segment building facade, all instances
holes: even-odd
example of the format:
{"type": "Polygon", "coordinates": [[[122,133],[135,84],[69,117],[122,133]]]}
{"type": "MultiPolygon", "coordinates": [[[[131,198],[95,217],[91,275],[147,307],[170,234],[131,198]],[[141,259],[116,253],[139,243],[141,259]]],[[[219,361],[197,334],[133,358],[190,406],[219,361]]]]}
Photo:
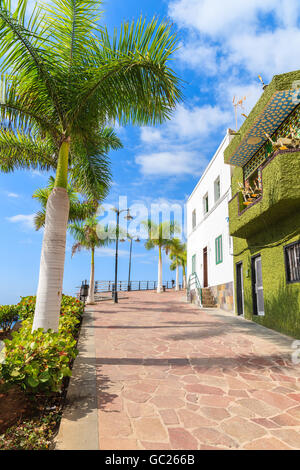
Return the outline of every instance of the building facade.
{"type": "Polygon", "coordinates": [[[272,81],[264,90],[261,97],[240,129],[225,151],[225,161],[230,167],[234,166],[232,181],[232,198],[229,203],[230,234],[233,238],[235,301],[235,309],[238,314],[268,327],[300,339],[300,103],[297,82],[300,83],[300,71],[286,74],[275,76],[272,81]]]}
{"type": "Polygon", "coordinates": [[[227,310],[232,310],[234,306],[233,295],[233,274],[232,239],[229,234],[228,203],[231,198],[231,166],[224,163],[224,151],[232,137],[228,131],[221,144],[207,167],[198,183],[187,201],[187,279],[195,273],[208,302],[209,306],[216,305],[227,310]]]}

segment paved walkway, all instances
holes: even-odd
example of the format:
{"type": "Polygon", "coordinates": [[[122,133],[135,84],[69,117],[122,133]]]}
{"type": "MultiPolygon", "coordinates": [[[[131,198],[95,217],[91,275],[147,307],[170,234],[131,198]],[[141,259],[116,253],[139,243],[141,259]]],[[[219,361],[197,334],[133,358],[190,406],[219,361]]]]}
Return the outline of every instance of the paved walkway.
{"type": "Polygon", "coordinates": [[[114,306],[111,302],[102,302],[95,307],[95,332],[97,367],[98,408],[100,449],[131,449],[300,449],[300,367],[291,363],[291,339],[244,320],[219,311],[207,312],[184,302],[183,294],[172,292],[160,294],[149,292],[131,293],[114,306]]]}

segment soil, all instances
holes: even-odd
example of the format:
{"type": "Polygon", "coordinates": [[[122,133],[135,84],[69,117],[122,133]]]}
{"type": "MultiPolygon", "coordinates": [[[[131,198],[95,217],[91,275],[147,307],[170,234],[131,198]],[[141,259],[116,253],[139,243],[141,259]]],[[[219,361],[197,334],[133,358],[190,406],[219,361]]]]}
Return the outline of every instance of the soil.
{"type": "Polygon", "coordinates": [[[29,400],[22,391],[16,388],[11,388],[10,390],[1,392],[1,381],[0,383],[0,434],[4,433],[6,429],[28,417],[34,416],[37,412],[37,408],[34,402],[29,400]]]}

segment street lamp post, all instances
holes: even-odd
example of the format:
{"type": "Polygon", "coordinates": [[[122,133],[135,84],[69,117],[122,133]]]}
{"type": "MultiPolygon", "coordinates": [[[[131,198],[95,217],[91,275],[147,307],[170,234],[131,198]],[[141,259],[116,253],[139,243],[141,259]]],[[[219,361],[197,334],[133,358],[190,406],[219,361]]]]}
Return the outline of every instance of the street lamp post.
{"type": "MultiPolygon", "coordinates": [[[[130,237],[130,250],[129,265],[128,282],[128,291],[132,290],[131,289],[131,269],[132,251],[133,237],[130,237]]],[[[138,237],[134,240],[137,242],[141,241],[140,240],[138,237]]]]}
{"type": "Polygon", "coordinates": [[[125,217],[128,221],[129,220],[133,219],[129,212],[129,209],[119,210],[115,208],[114,209],[113,209],[115,213],[116,211],[117,216],[116,235],[116,242],[115,263],[115,281],[113,297],[114,303],[118,303],[117,279],[118,267],[118,251],[119,231],[119,218],[121,213],[123,212],[127,212],[127,216],[125,217]]]}
{"type": "Polygon", "coordinates": [[[131,266],[132,250],[132,246],[133,240],[131,237],[130,242],[130,248],[129,265],[128,282],[128,291],[132,290],[131,289],[130,281],[131,271],[131,266]]]}

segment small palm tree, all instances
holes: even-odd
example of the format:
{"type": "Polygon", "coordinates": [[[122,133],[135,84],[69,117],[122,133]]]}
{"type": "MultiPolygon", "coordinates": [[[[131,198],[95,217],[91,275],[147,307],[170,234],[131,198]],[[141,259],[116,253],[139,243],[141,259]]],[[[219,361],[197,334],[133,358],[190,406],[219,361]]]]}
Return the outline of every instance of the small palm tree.
{"type": "Polygon", "coordinates": [[[179,289],[179,267],[182,266],[183,270],[183,287],[186,288],[186,277],[185,273],[186,257],[186,244],[182,244],[178,238],[174,238],[167,249],[167,253],[169,256],[172,262],[170,266],[170,270],[172,271],[176,270],[176,285],[175,290],[178,291],[179,289]]]}
{"type": "Polygon", "coordinates": [[[12,124],[0,130],[0,170],[10,172],[17,168],[55,169],[56,173],[54,188],[48,198],[33,330],[40,328],[58,330],[65,256],[66,236],[69,212],[68,177],[78,192],[98,201],[105,197],[109,189],[110,179],[108,152],[121,146],[112,129],[104,127],[109,123],[117,121],[121,124],[156,125],[169,118],[181,96],[179,85],[180,81],[168,64],[177,46],[177,39],[170,24],[154,19],[147,24],[142,17],[136,22],[122,24],[120,34],[114,33],[112,40],[107,29],[99,25],[99,17],[102,4],[101,0],[53,0],[44,3],[29,16],[27,9],[28,0],[19,0],[16,9],[12,9],[12,0],[0,0],[0,71],[5,78],[2,83],[0,107],[0,120],[12,124]]]}
{"type": "Polygon", "coordinates": [[[147,228],[148,232],[148,239],[145,244],[146,249],[150,250],[158,247],[159,258],[158,259],[158,272],[157,293],[161,293],[163,289],[162,284],[162,250],[168,251],[170,249],[174,235],[175,233],[179,233],[180,230],[178,224],[175,222],[169,222],[167,221],[157,224],[153,222],[150,219],[142,224],[147,228]]]}
{"type": "Polygon", "coordinates": [[[69,226],[70,231],[77,243],[74,244],[72,248],[72,257],[75,253],[85,249],[91,251],[91,267],[89,289],[87,303],[92,304],[94,303],[94,292],[95,278],[94,274],[95,270],[95,249],[100,247],[107,246],[111,242],[110,238],[103,239],[98,237],[98,222],[96,216],[88,218],[84,223],[74,223],[69,226]]]}
{"type": "MultiPolygon", "coordinates": [[[[93,216],[96,212],[98,208],[98,203],[92,200],[80,201],[78,193],[74,189],[69,183],[67,190],[70,203],[69,216],[68,222],[71,223],[83,221],[89,217],[93,216]]],[[[42,209],[36,213],[34,218],[34,222],[36,230],[40,230],[45,225],[46,211],[47,202],[50,195],[54,187],[55,181],[54,177],[51,176],[47,187],[36,190],[33,195],[34,199],[38,200],[42,207],[42,209]]]]}

